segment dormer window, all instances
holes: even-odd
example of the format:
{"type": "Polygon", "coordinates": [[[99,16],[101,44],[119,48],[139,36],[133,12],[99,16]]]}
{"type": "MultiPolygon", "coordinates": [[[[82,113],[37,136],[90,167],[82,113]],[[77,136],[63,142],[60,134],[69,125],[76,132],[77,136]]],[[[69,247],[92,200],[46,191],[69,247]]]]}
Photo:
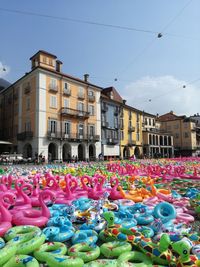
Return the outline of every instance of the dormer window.
{"type": "Polygon", "coordinates": [[[110,98],[113,99],[114,95],[113,97],[113,92],[111,90],[110,94],[110,98]]]}

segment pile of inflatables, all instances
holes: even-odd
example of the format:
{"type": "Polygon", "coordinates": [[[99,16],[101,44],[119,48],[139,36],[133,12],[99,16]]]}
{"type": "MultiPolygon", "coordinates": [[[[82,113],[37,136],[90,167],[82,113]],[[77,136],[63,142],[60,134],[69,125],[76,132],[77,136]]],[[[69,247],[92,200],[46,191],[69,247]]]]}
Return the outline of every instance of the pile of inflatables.
{"type": "Polygon", "coordinates": [[[200,160],[191,158],[187,159],[127,161],[90,164],[73,164],[58,166],[54,165],[42,166],[5,167],[1,169],[0,186],[0,266],[7,267],[23,266],[32,267],[43,265],[52,267],[67,266],[91,266],[95,267],[106,266],[139,266],[200,266],[200,237],[198,225],[200,210],[200,160]]]}

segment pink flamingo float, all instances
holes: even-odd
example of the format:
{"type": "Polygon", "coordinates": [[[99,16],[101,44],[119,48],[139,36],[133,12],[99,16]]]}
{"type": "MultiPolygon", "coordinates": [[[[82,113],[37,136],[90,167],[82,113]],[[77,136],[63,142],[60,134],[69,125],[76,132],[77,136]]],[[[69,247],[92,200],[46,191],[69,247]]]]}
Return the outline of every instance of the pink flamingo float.
{"type": "Polygon", "coordinates": [[[19,211],[14,214],[12,220],[13,224],[18,225],[32,225],[40,227],[44,226],[47,222],[51,215],[46,203],[45,204],[45,200],[50,198],[52,203],[54,203],[56,199],[55,193],[54,193],[49,190],[48,190],[41,192],[39,195],[39,200],[41,209],[39,210],[34,209],[32,208],[24,210],[19,211]]]}
{"type": "Polygon", "coordinates": [[[16,200],[16,196],[12,193],[6,192],[0,195],[0,212],[1,216],[0,227],[0,236],[3,236],[7,231],[8,230],[12,227],[11,220],[12,222],[12,216],[8,210],[8,209],[4,206],[9,205],[7,206],[14,205],[16,200]],[[9,204],[8,202],[9,200],[9,204]]]}
{"type": "Polygon", "coordinates": [[[120,191],[118,191],[119,181],[117,177],[112,177],[110,180],[111,188],[112,186],[109,196],[109,198],[113,200],[123,199],[123,197],[120,191]]]}

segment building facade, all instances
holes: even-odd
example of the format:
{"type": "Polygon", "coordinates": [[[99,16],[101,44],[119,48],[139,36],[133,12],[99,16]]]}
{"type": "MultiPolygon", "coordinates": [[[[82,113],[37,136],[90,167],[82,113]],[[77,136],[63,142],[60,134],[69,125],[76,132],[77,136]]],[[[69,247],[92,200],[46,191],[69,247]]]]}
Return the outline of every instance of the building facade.
{"type": "Polygon", "coordinates": [[[142,132],[142,123],[143,119],[142,115],[142,111],[133,108],[125,104],[125,101],[121,109],[122,111],[120,118],[120,126],[121,146],[121,156],[123,159],[128,158],[134,155],[137,159],[138,158],[142,157],[143,153],[142,132]]]}
{"type": "Polygon", "coordinates": [[[173,135],[174,139],[175,156],[194,156],[198,154],[198,138],[197,140],[198,133],[195,120],[191,118],[184,116],[178,116],[173,113],[173,111],[170,112],[165,114],[159,117],[158,118],[159,123],[160,121],[162,131],[163,130],[169,132],[173,135]]]}
{"type": "Polygon", "coordinates": [[[172,157],[174,156],[174,152],[173,135],[162,128],[160,122],[155,119],[158,119],[154,115],[143,112],[143,152],[145,157],[151,157],[149,158],[158,157],[172,157]]]}
{"type": "Polygon", "coordinates": [[[62,62],[58,60],[56,56],[44,51],[40,51],[30,58],[32,65],[32,70],[12,85],[0,93],[0,109],[1,116],[0,121],[1,125],[1,138],[9,141],[13,143],[12,149],[17,152],[22,154],[26,157],[33,157],[37,154],[41,154],[51,160],[67,161],[74,157],[79,160],[96,159],[101,151],[101,109],[100,102],[101,88],[88,82],[88,75],[85,75],[83,80],[61,73],[62,62]]]}
{"type": "Polygon", "coordinates": [[[123,100],[114,87],[108,87],[110,88],[106,88],[101,91],[101,128],[101,152],[104,158],[105,159],[109,159],[110,157],[119,158],[120,156],[120,126],[119,128],[120,118],[121,106],[123,102],[123,100]]]}

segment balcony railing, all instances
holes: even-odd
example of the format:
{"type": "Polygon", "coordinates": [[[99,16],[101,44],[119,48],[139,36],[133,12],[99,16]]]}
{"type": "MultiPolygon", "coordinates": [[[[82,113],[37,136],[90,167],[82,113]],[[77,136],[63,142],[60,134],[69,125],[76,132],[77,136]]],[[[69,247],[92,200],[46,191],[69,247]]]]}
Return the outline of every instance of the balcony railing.
{"type": "Polygon", "coordinates": [[[132,146],[136,145],[136,141],[130,140],[128,140],[128,146],[132,146]]]}
{"type": "Polygon", "coordinates": [[[129,126],[128,129],[129,132],[135,132],[135,127],[131,126],[129,126]]]}
{"type": "Polygon", "coordinates": [[[91,113],[85,111],[75,110],[77,109],[65,108],[63,107],[61,110],[61,115],[64,116],[69,116],[76,117],[80,118],[85,119],[89,118],[89,114],[91,113]]]}
{"type": "Polygon", "coordinates": [[[86,94],[79,92],[77,96],[78,98],[79,99],[84,100],[85,99],[85,95],[86,94]]]}
{"type": "Polygon", "coordinates": [[[100,136],[98,135],[85,134],[84,132],[83,134],[77,133],[70,133],[58,132],[54,132],[48,131],[47,133],[47,137],[51,140],[53,139],[68,140],[72,142],[86,141],[91,142],[96,142],[100,140],[100,136]]]}
{"type": "Polygon", "coordinates": [[[27,131],[19,133],[17,135],[17,140],[22,141],[28,139],[32,139],[33,137],[33,132],[31,131],[27,131]]]}
{"type": "Polygon", "coordinates": [[[95,95],[88,95],[88,101],[91,102],[95,102],[95,95]]]}
{"type": "Polygon", "coordinates": [[[49,84],[49,91],[56,92],[58,91],[58,86],[53,84],[49,84]]]}
{"type": "Polygon", "coordinates": [[[63,94],[69,96],[71,95],[71,90],[69,89],[65,89],[64,87],[63,92],[63,94]]]}
{"type": "Polygon", "coordinates": [[[115,145],[119,143],[119,140],[117,139],[111,138],[107,138],[107,144],[110,145],[115,145]]]}
{"type": "Polygon", "coordinates": [[[102,121],[102,127],[103,127],[107,128],[108,126],[108,122],[102,121]]]}

